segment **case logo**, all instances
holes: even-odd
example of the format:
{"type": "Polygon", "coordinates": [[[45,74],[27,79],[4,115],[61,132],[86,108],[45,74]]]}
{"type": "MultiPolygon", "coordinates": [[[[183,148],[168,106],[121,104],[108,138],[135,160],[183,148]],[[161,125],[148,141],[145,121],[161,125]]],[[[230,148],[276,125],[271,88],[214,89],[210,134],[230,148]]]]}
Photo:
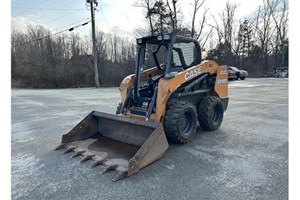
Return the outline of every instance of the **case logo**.
{"type": "Polygon", "coordinates": [[[186,72],[184,78],[185,76],[185,80],[188,80],[196,76],[201,73],[201,67],[202,66],[198,67],[188,72],[186,72]]]}

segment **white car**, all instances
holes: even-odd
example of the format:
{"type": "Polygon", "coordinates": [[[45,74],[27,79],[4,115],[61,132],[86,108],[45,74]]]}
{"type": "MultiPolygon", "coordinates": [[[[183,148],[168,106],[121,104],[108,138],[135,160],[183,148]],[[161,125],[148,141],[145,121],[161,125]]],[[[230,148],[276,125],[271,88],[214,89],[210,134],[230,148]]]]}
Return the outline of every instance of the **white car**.
{"type": "Polygon", "coordinates": [[[274,76],[274,77],[279,78],[287,78],[288,76],[288,70],[282,69],[278,69],[280,70],[276,70],[274,76]]]}

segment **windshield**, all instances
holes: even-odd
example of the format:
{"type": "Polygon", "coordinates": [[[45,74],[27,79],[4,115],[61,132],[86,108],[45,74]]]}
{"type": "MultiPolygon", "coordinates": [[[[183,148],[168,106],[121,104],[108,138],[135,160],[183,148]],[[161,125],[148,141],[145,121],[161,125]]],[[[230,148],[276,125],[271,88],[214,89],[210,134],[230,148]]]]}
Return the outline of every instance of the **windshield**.
{"type": "Polygon", "coordinates": [[[238,71],[239,69],[235,67],[231,66],[230,67],[231,69],[235,71],[238,71]]]}
{"type": "Polygon", "coordinates": [[[173,61],[175,66],[177,67],[186,65],[189,66],[195,61],[195,47],[194,43],[190,42],[191,43],[175,43],[173,49],[173,61]]]}
{"type": "MultiPolygon", "coordinates": [[[[177,67],[181,67],[185,68],[192,65],[194,62],[196,58],[195,51],[195,44],[192,42],[188,43],[176,43],[173,45],[171,58],[170,63],[171,61],[171,68],[177,67]]],[[[167,57],[168,48],[168,44],[151,44],[147,43],[145,47],[145,58],[143,68],[142,70],[150,68],[157,66],[162,68],[166,67],[168,62],[167,57]]]]}

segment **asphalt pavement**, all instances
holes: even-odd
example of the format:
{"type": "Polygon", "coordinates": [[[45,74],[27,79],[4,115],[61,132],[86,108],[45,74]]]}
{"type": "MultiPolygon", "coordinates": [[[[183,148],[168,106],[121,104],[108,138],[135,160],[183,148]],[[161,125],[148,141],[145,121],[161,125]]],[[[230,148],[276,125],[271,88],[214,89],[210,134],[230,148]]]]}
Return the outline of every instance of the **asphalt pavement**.
{"type": "Polygon", "coordinates": [[[183,145],[171,144],[163,158],[132,176],[113,183],[110,179],[116,174],[111,173],[100,175],[101,165],[91,170],[89,161],[79,165],[79,157],[70,159],[68,154],[53,150],[61,141],[61,136],[66,133],[93,110],[105,112],[114,114],[119,101],[118,88],[107,88],[97,89],[93,88],[73,89],[12,89],[12,120],[11,147],[12,151],[11,170],[11,183],[12,199],[55,199],[59,200],[70,199],[74,200],[91,199],[173,199],[225,200],[256,199],[284,200],[288,198],[288,78],[247,78],[242,81],[229,81],[229,104],[222,125],[219,130],[211,132],[203,131],[199,126],[196,135],[190,143],[183,145]]]}

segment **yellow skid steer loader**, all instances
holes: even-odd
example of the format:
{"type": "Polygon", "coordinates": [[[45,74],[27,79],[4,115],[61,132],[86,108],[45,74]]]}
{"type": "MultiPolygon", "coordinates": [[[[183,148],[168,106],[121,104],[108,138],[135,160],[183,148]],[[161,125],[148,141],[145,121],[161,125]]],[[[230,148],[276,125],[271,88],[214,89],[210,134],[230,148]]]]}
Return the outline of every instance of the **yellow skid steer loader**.
{"type": "Polygon", "coordinates": [[[195,134],[198,123],[205,130],[213,131],[219,128],[223,119],[223,114],[228,104],[228,77],[227,66],[219,66],[216,62],[208,60],[202,61],[201,54],[201,48],[196,40],[173,33],[154,36],[149,36],[137,39],[137,47],[135,73],[124,78],[120,86],[121,102],[117,108],[116,115],[93,111],[70,131],[62,137],[62,143],[54,150],[64,149],[64,153],[73,152],[71,157],[82,156],[80,162],[92,160],[92,167],[99,165],[103,166],[101,174],[111,171],[117,171],[112,181],[116,181],[126,176],[131,176],[144,167],[161,158],[168,148],[168,140],[181,144],[189,142],[195,134]]]}

